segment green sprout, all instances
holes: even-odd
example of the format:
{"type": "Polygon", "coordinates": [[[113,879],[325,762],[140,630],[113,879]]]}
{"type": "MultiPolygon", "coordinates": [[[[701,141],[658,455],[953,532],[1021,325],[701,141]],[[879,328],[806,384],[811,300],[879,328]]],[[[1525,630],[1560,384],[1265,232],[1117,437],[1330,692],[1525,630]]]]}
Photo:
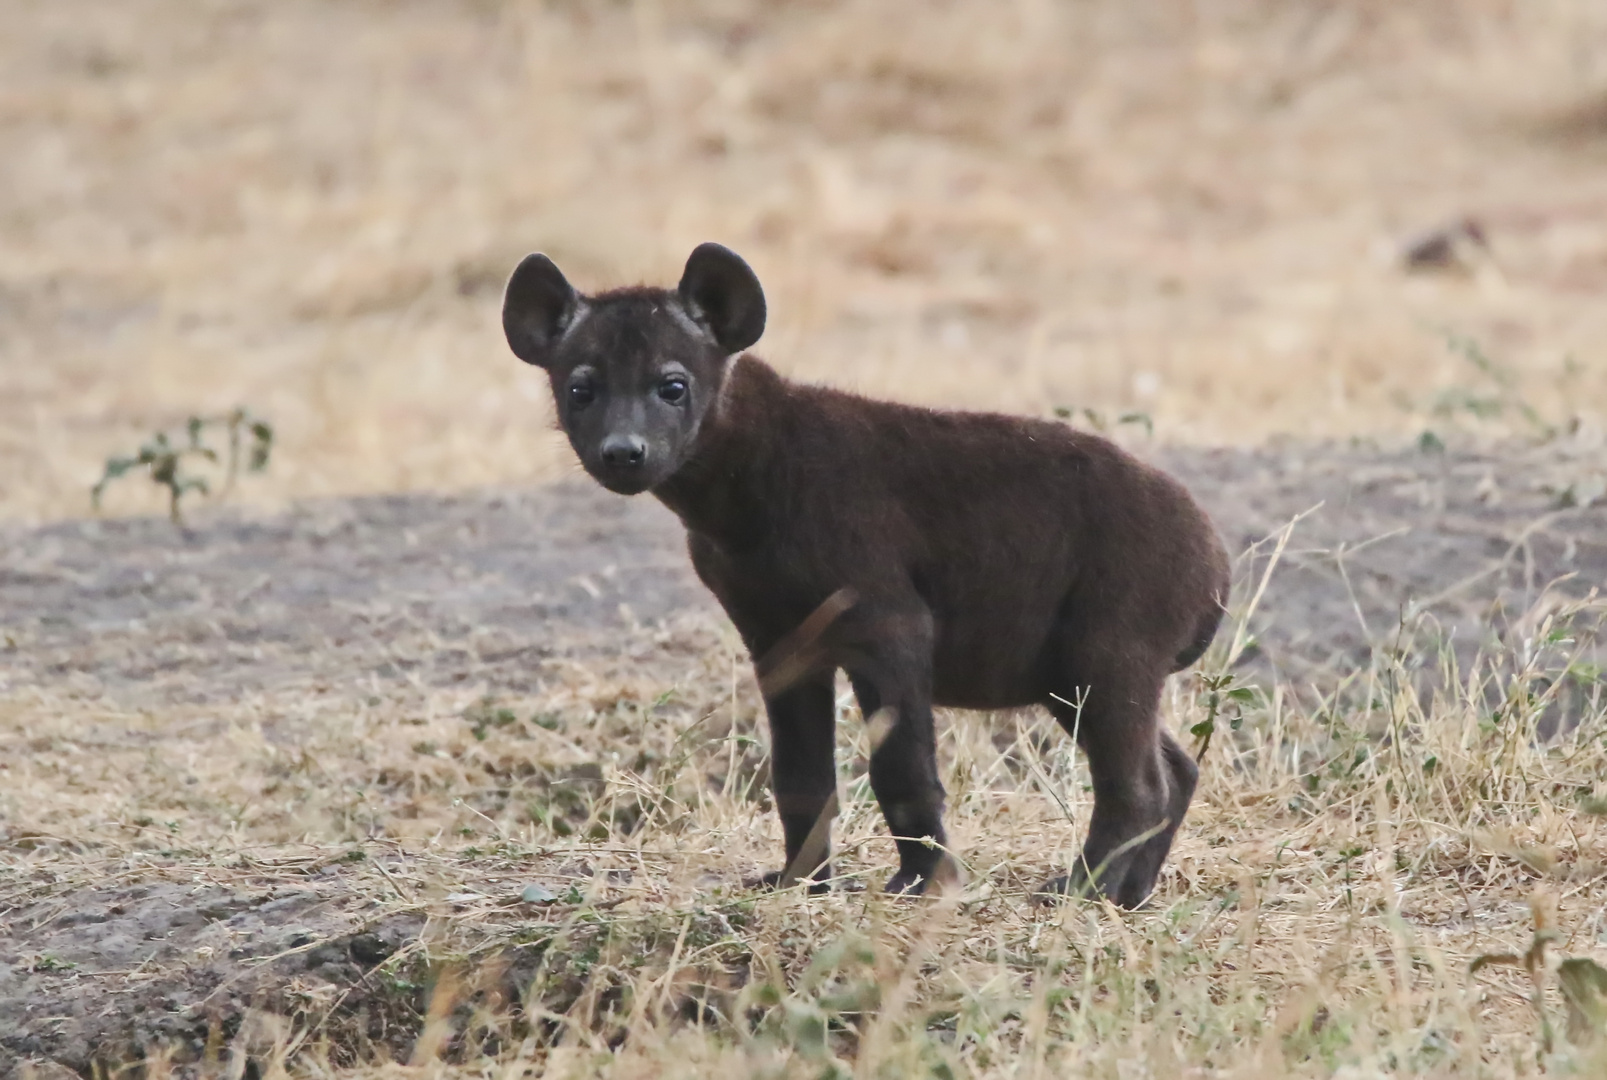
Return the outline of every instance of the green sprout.
{"type": "Polygon", "coordinates": [[[1199,678],[1205,693],[1205,704],[1207,712],[1205,719],[1191,726],[1189,732],[1199,740],[1195,755],[1196,763],[1204,759],[1219,719],[1226,719],[1234,732],[1242,727],[1244,706],[1256,704],[1259,692],[1257,688],[1249,685],[1235,685],[1235,675],[1230,672],[1224,671],[1214,674],[1200,673],[1199,678]]]}
{"type": "Polygon", "coordinates": [[[182,438],[158,431],[131,456],[119,455],[107,459],[101,479],[91,488],[92,505],[98,512],[104,491],[111,482],[137,469],[146,468],[152,482],[168,489],[170,518],[177,525],[184,525],[180,501],[189,492],[211,495],[208,479],[184,472],[185,459],[197,458],[217,464],[220,453],[204,443],[202,437],[208,428],[224,430],[227,444],[223,482],[218,494],[220,499],[232,489],[243,463],[247,472],[262,472],[268,463],[274,436],[273,426],[242,408],[237,408],[226,414],[212,417],[191,416],[186,423],[182,438]]]}

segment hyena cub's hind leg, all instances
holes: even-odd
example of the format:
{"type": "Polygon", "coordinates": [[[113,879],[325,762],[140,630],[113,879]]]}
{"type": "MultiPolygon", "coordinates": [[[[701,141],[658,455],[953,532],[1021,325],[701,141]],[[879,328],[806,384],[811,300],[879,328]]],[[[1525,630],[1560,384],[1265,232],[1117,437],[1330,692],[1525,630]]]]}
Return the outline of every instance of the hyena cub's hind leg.
{"type": "Polygon", "coordinates": [[[1074,735],[1087,760],[1096,799],[1084,848],[1070,874],[1054,878],[1043,887],[1046,894],[1102,895],[1129,909],[1141,905],[1151,893],[1198,782],[1195,764],[1160,724],[1159,709],[1163,676],[1131,671],[1127,664],[1114,663],[1091,670],[1077,697],[1062,695],[1076,707],[1055,699],[1049,706],[1063,728],[1074,735]]]}
{"type": "Polygon", "coordinates": [[[1165,727],[1157,723],[1168,789],[1165,826],[1153,836],[1136,847],[1134,860],[1129,869],[1129,881],[1144,883],[1142,894],[1130,903],[1120,900],[1126,906],[1136,906],[1143,903],[1153,890],[1196,789],[1199,771],[1195,762],[1165,727]]]}

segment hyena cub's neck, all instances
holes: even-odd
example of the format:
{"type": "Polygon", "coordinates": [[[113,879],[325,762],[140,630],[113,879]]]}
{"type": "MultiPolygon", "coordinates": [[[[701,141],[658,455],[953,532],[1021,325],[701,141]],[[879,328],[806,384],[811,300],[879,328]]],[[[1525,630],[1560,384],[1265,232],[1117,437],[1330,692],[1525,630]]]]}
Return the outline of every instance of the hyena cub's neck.
{"type": "Polygon", "coordinates": [[[769,514],[763,492],[769,489],[762,479],[772,469],[783,433],[780,423],[790,389],[785,379],[761,360],[745,355],[733,359],[716,407],[706,419],[698,435],[694,452],[678,471],[652,491],[655,496],[682,520],[687,529],[711,539],[724,548],[738,552],[760,542],[767,531],[769,514]]]}

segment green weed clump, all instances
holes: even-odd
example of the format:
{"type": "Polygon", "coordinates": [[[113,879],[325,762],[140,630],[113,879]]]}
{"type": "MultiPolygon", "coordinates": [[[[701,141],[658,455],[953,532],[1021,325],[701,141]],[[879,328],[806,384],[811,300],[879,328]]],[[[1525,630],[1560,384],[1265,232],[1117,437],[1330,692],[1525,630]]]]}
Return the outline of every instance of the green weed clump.
{"type": "Polygon", "coordinates": [[[198,460],[222,467],[222,482],[216,494],[221,498],[231,491],[242,468],[249,472],[261,472],[267,467],[275,435],[271,425],[240,407],[224,415],[206,417],[190,416],[180,437],[164,430],[156,433],[133,454],[114,456],[106,461],[102,476],[91,489],[92,504],[98,511],[103,493],[111,482],[140,469],[146,470],[151,481],[168,492],[170,520],[182,526],[181,500],[191,492],[204,496],[212,494],[212,482],[205,476],[186,471],[186,464],[198,460]],[[221,460],[218,451],[202,440],[207,431],[222,431],[226,447],[221,460]]]}

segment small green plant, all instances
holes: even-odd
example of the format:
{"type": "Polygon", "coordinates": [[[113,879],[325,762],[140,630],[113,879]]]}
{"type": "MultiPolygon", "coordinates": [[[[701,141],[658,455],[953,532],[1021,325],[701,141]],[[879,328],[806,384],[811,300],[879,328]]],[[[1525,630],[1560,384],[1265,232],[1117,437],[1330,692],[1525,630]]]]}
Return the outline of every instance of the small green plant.
{"type": "Polygon", "coordinates": [[[39,956],[32,965],[32,971],[43,973],[59,973],[70,972],[79,966],[74,962],[63,960],[48,952],[39,956]]]}
{"type": "MultiPolygon", "coordinates": [[[[1147,435],[1153,436],[1154,432],[1153,418],[1146,412],[1135,411],[1120,414],[1115,421],[1116,426],[1135,424],[1143,427],[1147,435]]],[[[1092,408],[1083,408],[1080,413],[1094,429],[1100,432],[1105,432],[1111,429],[1111,423],[1105,414],[1092,408]]],[[[1057,406],[1052,411],[1057,418],[1070,422],[1075,419],[1075,412],[1071,407],[1057,406]]]]}
{"type": "Polygon", "coordinates": [[[1199,677],[1203,692],[1206,717],[1190,727],[1189,733],[1200,740],[1195,755],[1196,761],[1202,760],[1207,751],[1219,720],[1226,720],[1231,730],[1238,731],[1243,725],[1243,707],[1257,703],[1259,692],[1256,687],[1248,685],[1236,685],[1233,672],[1223,671],[1213,674],[1200,673],[1199,677]]]}
{"type": "Polygon", "coordinates": [[[517,724],[518,718],[513,709],[497,706],[494,697],[486,696],[463,712],[463,719],[470,724],[472,734],[477,741],[485,741],[492,729],[507,728],[517,724]]]}
{"type": "MultiPolygon", "coordinates": [[[[1476,340],[1447,331],[1443,335],[1448,349],[1468,362],[1492,386],[1484,391],[1456,385],[1441,392],[1434,403],[1433,413],[1448,419],[1464,412],[1478,420],[1492,419],[1516,413],[1542,439],[1552,439],[1557,433],[1556,427],[1546,421],[1519,390],[1517,379],[1512,371],[1487,354],[1476,340]]],[[[1429,433],[1436,446],[1420,441],[1420,448],[1426,451],[1443,449],[1443,441],[1429,433]]]]}
{"type": "Polygon", "coordinates": [[[761,979],[749,984],[739,998],[739,1011],[755,1020],[750,1037],[758,1046],[792,1055],[818,1070],[819,1077],[849,1077],[853,1072],[839,1054],[850,1044],[856,1044],[863,1033],[858,1029],[870,1022],[883,1005],[884,992],[875,968],[876,956],[870,942],[852,933],[826,944],[814,956],[790,993],[781,978],[761,979]]]}
{"type": "Polygon", "coordinates": [[[221,460],[218,452],[202,440],[208,429],[223,430],[227,451],[223,463],[223,481],[218,493],[221,498],[231,490],[243,464],[248,472],[261,472],[268,463],[274,437],[273,426],[241,407],[226,414],[212,417],[190,416],[181,437],[158,431],[132,455],[108,458],[101,479],[91,489],[92,504],[98,511],[104,491],[111,482],[135,470],[146,468],[151,481],[169,491],[169,514],[174,524],[183,525],[181,499],[192,491],[208,496],[212,490],[206,477],[185,472],[186,459],[200,459],[216,464],[221,460]]]}

